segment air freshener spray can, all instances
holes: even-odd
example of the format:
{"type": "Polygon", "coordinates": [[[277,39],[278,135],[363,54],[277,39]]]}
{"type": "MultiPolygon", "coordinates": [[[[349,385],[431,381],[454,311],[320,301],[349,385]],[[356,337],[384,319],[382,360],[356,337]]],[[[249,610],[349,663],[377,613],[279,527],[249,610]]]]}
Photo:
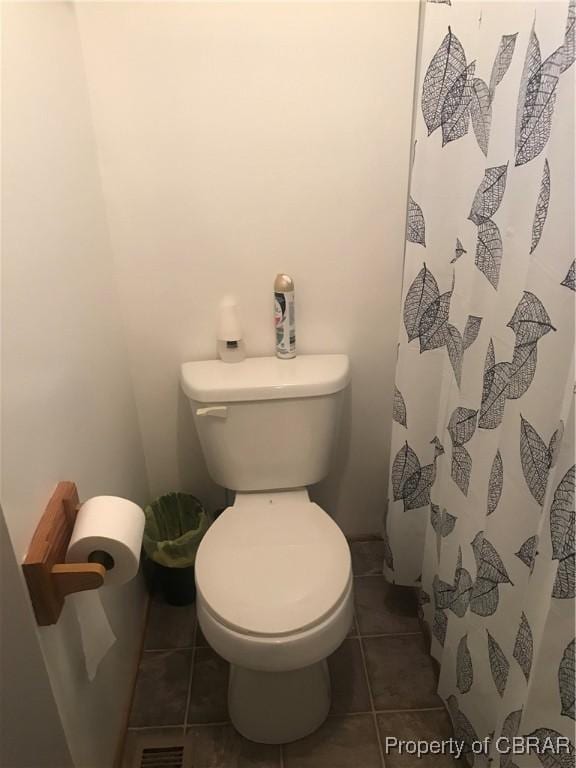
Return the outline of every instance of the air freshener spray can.
{"type": "Polygon", "coordinates": [[[295,358],[296,354],[295,333],[295,324],[294,283],[288,275],[277,274],[274,284],[275,314],[276,346],[276,356],[283,359],[295,358]]]}

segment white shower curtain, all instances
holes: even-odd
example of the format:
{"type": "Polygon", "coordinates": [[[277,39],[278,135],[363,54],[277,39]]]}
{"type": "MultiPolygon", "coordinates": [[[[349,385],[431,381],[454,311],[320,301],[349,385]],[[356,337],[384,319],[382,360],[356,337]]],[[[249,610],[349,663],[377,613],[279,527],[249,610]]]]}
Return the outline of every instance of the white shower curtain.
{"type": "Polygon", "coordinates": [[[426,3],[407,232],[401,325],[399,337],[384,571],[391,583],[420,586],[422,617],[430,627],[432,655],[440,662],[439,692],[446,702],[458,737],[468,744],[468,761],[476,765],[570,767],[574,765],[574,303],[574,2],[447,2],[426,3]],[[540,746],[522,754],[504,754],[502,737],[534,735],[540,746]],[[488,737],[488,749],[475,755],[479,741],[488,737]]]}

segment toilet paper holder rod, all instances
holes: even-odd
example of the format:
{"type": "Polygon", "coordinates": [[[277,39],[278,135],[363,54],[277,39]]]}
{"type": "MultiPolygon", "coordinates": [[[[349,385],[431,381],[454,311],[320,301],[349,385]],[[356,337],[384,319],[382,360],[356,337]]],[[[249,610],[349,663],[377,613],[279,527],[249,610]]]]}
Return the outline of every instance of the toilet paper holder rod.
{"type": "Polygon", "coordinates": [[[106,570],[115,564],[104,557],[105,553],[95,553],[91,563],[64,563],[80,503],[76,484],[69,481],[60,481],[47,505],[35,531],[27,553],[22,564],[37,622],[41,626],[55,624],[60,616],[66,595],[87,590],[96,589],[103,585],[106,570]]]}

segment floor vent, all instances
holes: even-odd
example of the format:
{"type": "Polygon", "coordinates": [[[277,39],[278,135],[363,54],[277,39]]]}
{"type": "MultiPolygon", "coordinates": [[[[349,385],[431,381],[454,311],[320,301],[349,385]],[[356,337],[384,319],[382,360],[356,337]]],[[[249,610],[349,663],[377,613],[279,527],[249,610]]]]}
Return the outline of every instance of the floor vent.
{"type": "Polygon", "coordinates": [[[123,764],[123,768],[192,768],[190,741],[182,735],[182,729],[168,728],[166,733],[155,732],[151,733],[146,729],[138,730],[129,730],[127,734],[123,764]],[[174,733],[177,729],[180,733],[174,733]]]}
{"type": "Polygon", "coordinates": [[[141,752],[140,763],[139,768],[185,768],[184,757],[184,745],[168,746],[144,747],[141,752]]]}

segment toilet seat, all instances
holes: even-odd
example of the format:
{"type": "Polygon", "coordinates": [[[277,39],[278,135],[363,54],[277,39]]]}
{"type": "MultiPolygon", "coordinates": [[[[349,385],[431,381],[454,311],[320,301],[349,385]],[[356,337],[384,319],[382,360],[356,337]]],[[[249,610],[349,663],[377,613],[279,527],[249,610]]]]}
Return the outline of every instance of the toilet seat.
{"type": "Polygon", "coordinates": [[[291,670],[304,668],[324,660],[339,647],[349,631],[353,620],[353,581],[352,576],[343,599],[329,616],[322,621],[305,630],[291,634],[274,636],[254,635],[238,632],[222,624],[209,610],[199,591],[197,598],[197,614],[199,623],[206,640],[217,653],[233,665],[243,668],[269,672],[287,672],[291,670]]]}
{"type": "Polygon", "coordinates": [[[349,548],[343,533],[325,511],[310,501],[305,490],[274,493],[256,493],[238,494],[236,503],[223,512],[210,528],[201,543],[196,557],[195,572],[199,606],[221,627],[229,630],[235,635],[274,640],[306,632],[328,621],[351,596],[351,561],[349,548]]]}

